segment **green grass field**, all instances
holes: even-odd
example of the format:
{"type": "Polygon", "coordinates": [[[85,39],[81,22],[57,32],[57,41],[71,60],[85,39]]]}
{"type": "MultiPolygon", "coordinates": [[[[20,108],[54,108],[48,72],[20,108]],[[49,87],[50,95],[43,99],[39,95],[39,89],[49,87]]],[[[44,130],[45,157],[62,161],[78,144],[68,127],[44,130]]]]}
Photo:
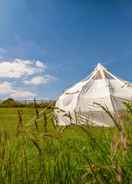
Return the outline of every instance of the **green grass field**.
{"type": "Polygon", "coordinates": [[[9,134],[14,135],[16,131],[18,119],[18,115],[17,111],[20,110],[24,111],[23,112],[23,119],[26,124],[34,115],[35,117],[35,110],[32,108],[0,108],[0,129],[3,130],[7,130],[9,134]]]}
{"type": "MultiPolygon", "coordinates": [[[[58,127],[54,126],[52,119],[50,116],[51,110],[48,110],[34,121],[30,122],[31,119],[36,116],[36,110],[33,108],[0,108],[0,183],[3,184],[43,184],[78,184],[105,183],[109,184],[118,183],[132,183],[132,128],[127,121],[123,132],[117,128],[94,128],[87,126],[58,127]],[[18,110],[23,111],[22,115],[18,116],[18,110]]],[[[37,109],[40,111],[43,109],[37,109]]]]}

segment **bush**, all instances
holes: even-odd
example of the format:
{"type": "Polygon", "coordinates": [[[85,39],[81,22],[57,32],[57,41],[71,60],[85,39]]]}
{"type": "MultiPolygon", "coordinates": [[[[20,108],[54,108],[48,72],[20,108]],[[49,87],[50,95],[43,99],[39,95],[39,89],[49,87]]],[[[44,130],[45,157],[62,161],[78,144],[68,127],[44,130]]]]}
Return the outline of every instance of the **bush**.
{"type": "Polygon", "coordinates": [[[0,105],[0,106],[5,107],[16,107],[17,106],[17,102],[13,99],[11,98],[9,98],[3,101],[2,102],[0,105]]]}

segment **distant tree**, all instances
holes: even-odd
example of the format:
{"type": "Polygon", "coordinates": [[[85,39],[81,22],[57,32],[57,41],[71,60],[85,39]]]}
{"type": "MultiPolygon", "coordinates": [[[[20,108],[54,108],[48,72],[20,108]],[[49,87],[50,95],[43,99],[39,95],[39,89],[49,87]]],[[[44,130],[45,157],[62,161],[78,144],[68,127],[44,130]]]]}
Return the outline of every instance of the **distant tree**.
{"type": "Polygon", "coordinates": [[[0,101],[0,105],[1,109],[3,107],[27,107],[31,108],[29,107],[34,108],[34,107],[37,108],[35,107],[40,108],[44,108],[53,109],[55,105],[55,101],[51,100],[47,101],[38,101],[36,100],[26,103],[23,101],[17,101],[12,98],[7,98],[9,99],[6,99],[2,101],[0,101]]]}
{"type": "Polygon", "coordinates": [[[12,98],[9,98],[7,99],[3,101],[2,101],[1,105],[5,107],[16,107],[17,106],[17,102],[12,98]]]}

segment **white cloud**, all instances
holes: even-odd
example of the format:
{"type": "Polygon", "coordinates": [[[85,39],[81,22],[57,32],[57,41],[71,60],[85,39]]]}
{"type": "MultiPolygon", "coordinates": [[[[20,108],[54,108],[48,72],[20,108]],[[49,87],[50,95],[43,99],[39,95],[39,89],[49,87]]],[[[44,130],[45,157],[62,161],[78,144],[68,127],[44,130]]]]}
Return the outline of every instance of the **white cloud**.
{"type": "Polygon", "coordinates": [[[36,94],[29,91],[19,90],[17,90],[13,92],[10,96],[14,98],[27,98],[25,97],[29,98],[32,98],[36,96],[36,94]]]}
{"type": "Polygon", "coordinates": [[[36,61],[29,60],[15,59],[11,61],[1,61],[0,64],[0,77],[11,78],[19,78],[23,76],[27,76],[35,74],[40,72],[39,68],[41,68],[45,69],[45,65],[42,62],[38,61],[34,62],[36,61]],[[39,67],[38,69],[37,66],[39,67]]]}
{"type": "Polygon", "coordinates": [[[46,68],[46,64],[45,64],[42,62],[38,60],[37,60],[35,64],[37,66],[35,67],[42,68],[46,68]]]}
{"type": "Polygon", "coordinates": [[[12,85],[8,82],[2,82],[4,83],[0,83],[0,94],[8,94],[14,92],[13,88],[12,90],[12,85]]]}
{"type": "MultiPolygon", "coordinates": [[[[46,64],[38,60],[30,60],[18,59],[16,58],[12,60],[0,60],[0,79],[4,81],[2,82],[1,80],[0,85],[0,95],[3,96],[9,96],[13,98],[32,98],[38,95],[35,94],[35,93],[27,89],[24,84],[28,85],[32,85],[37,86],[37,85],[46,84],[56,79],[54,76],[50,75],[45,75],[44,72],[47,66],[46,65],[46,64]],[[11,80],[13,79],[20,79],[18,80],[11,80]],[[8,79],[9,82],[5,81],[8,79]]],[[[0,52],[2,52],[2,50],[0,47],[0,52]]]]}
{"type": "Polygon", "coordinates": [[[0,83],[0,94],[3,95],[7,95],[14,98],[23,98],[27,97],[28,98],[32,98],[36,96],[36,94],[32,92],[27,90],[17,89],[14,88],[11,83],[4,81],[6,82],[0,83]]]}
{"type": "Polygon", "coordinates": [[[56,77],[54,77],[50,75],[46,75],[44,76],[36,76],[34,77],[30,80],[25,80],[24,83],[27,84],[38,85],[42,84],[46,84],[56,79],[54,78],[56,77]]]}

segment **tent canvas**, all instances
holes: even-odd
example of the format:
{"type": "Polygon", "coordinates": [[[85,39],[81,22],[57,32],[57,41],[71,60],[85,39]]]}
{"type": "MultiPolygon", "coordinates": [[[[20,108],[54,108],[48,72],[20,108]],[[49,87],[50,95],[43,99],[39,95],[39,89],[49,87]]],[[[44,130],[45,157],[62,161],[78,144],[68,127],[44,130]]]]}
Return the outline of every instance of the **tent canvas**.
{"type": "Polygon", "coordinates": [[[101,106],[108,108],[111,113],[114,114],[123,110],[124,108],[123,102],[126,100],[132,100],[132,84],[117,77],[110,72],[102,65],[101,64],[97,64],[97,65],[93,72],[85,79],[72,86],[72,87],[66,90],[65,91],[58,99],[56,103],[56,109],[55,111],[57,122],[60,125],[78,124],[83,123],[87,123],[98,126],[106,126],[104,127],[114,126],[114,125],[111,119],[108,115],[109,114],[105,113],[101,106]]]}

